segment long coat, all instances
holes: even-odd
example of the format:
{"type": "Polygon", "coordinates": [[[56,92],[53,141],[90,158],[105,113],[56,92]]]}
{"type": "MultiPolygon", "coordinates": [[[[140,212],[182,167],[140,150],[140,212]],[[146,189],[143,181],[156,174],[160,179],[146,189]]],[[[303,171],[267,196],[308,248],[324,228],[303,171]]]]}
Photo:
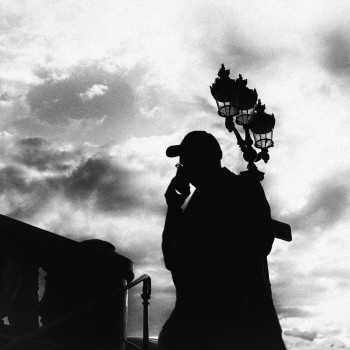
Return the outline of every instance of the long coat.
{"type": "Polygon", "coordinates": [[[170,317],[165,324],[159,337],[159,349],[164,350],[235,350],[285,350],[281,335],[281,329],[273,304],[263,266],[267,256],[270,252],[274,238],[271,221],[270,208],[259,180],[247,175],[236,175],[223,167],[205,188],[197,188],[184,211],[180,209],[168,209],[163,236],[162,246],[166,268],[171,271],[176,290],[176,305],[170,317]]]}

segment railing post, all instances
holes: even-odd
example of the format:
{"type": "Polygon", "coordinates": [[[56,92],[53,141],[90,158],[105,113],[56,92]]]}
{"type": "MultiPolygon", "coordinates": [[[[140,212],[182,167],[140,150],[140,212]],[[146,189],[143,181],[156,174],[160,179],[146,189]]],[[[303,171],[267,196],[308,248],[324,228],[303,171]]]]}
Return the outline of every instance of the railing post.
{"type": "Polygon", "coordinates": [[[148,309],[149,301],[151,297],[151,278],[149,277],[143,281],[143,287],[141,296],[143,300],[143,350],[148,350],[149,348],[149,335],[148,314],[148,309]]]}

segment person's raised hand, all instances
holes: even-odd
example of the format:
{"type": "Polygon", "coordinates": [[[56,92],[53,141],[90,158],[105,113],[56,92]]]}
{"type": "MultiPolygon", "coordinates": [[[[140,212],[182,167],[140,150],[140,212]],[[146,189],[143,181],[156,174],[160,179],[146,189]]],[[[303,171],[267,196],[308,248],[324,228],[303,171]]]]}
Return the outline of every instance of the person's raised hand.
{"type": "Polygon", "coordinates": [[[165,193],[165,196],[166,202],[169,208],[179,208],[183,205],[187,198],[190,194],[190,186],[182,186],[181,191],[180,193],[176,188],[177,182],[177,180],[175,176],[171,181],[165,193]]]}

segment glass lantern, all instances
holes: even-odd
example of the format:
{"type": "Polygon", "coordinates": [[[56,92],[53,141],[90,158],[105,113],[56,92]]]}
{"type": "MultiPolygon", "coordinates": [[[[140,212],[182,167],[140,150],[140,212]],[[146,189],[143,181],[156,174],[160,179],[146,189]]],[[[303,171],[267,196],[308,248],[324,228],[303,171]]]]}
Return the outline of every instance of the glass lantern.
{"type": "Polygon", "coordinates": [[[265,113],[265,105],[262,105],[260,99],[256,106],[255,111],[254,118],[250,125],[250,128],[253,134],[255,142],[254,147],[261,149],[266,149],[274,146],[273,137],[273,130],[275,123],[275,119],[273,114],[269,115],[270,114],[265,113]]]}
{"type": "Polygon", "coordinates": [[[239,111],[236,117],[236,123],[243,126],[248,125],[252,122],[254,118],[255,108],[258,96],[256,90],[254,90],[247,88],[247,79],[243,80],[242,76],[240,74],[239,77],[236,81],[238,88],[238,100],[237,106],[239,111]]]}

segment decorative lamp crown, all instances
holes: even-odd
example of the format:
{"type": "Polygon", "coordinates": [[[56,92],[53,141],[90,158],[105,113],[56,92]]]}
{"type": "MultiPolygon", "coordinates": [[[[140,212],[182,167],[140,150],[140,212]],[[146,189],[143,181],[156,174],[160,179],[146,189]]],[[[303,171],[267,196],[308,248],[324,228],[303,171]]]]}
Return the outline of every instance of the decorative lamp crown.
{"type": "Polygon", "coordinates": [[[272,139],[273,135],[273,129],[275,125],[275,121],[274,114],[268,115],[270,114],[265,113],[265,105],[261,105],[261,100],[259,99],[258,103],[255,108],[254,119],[249,125],[250,128],[253,133],[254,138],[255,142],[254,147],[262,149],[266,149],[275,145],[272,139]]]}
{"type": "Polygon", "coordinates": [[[238,93],[236,81],[231,79],[229,76],[230,74],[230,70],[226,70],[223,63],[218,73],[218,78],[215,79],[215,81],[210,88],[212,95],[216,101],[218,109],[218,114],[223,117],[233,117],[239,113],[237,106],[237,101],[238,93]]]}

